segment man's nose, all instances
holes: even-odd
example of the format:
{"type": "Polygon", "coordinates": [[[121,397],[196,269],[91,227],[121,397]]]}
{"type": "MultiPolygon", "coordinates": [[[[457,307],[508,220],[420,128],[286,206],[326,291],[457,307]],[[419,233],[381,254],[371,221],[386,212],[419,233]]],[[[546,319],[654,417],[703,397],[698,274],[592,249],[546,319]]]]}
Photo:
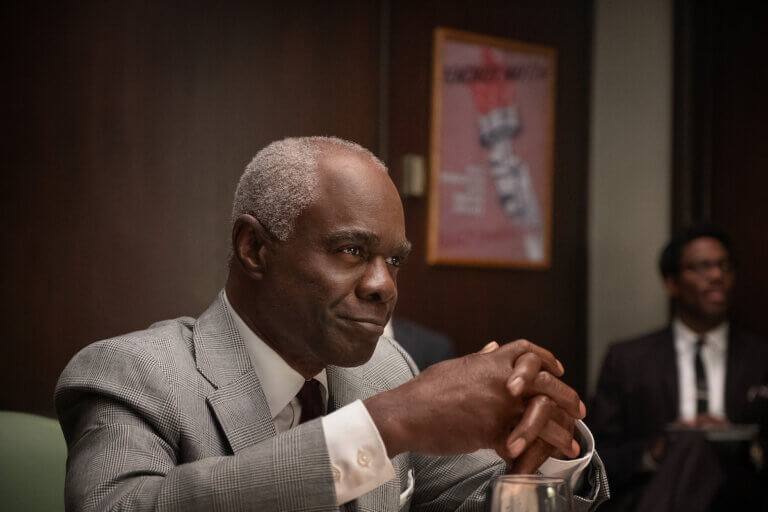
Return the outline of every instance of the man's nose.
{"type": "Polygon", "coordinates": [[[388,302],[396,298],[397,292],[396,284],[389,267],[383,256],[376,256],[369,260],[364,274],[358,284],[357,291],[358,296],[364,299],[380,302],[388,302]]]}
{"type": "Polygon", "coordinates": [[[720,281],[724,278],[725,272],[721,265],[718,263],[710,264],[706,270],[706,275],[710,280],[715,281],[720,281]]]}

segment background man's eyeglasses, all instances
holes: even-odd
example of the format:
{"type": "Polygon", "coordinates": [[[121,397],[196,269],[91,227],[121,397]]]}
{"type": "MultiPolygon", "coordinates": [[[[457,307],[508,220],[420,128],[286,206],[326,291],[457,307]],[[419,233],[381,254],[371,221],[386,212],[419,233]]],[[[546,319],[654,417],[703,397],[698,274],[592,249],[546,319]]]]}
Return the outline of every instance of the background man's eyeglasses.
{"type": "Polygon", "coordinates": [[[733,263],[727,259],[717,261],[709,260],[703,260],[691,262],[683,265],[683,269],[693,272],[700,275],[705,275],[711,272],[713,269],[718,268],[723,273],[731,273],[734,269],[733,263]]]}

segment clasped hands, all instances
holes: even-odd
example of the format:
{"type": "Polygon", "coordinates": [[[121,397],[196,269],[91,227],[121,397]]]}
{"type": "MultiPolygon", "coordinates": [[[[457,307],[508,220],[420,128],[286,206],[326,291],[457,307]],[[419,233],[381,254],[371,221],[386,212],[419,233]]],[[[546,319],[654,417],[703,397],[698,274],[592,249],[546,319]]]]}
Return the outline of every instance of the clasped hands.
{"type": "Polygon", "coordinates": [[[501,346],[494,342],[489,343],[480,352],[434,365],[401,386],[367,399],[365,404],[378,428],[390,457],[405,451],[424,454],[445,455],[471,452],[484,448],[494,449],[507,463],[509,471],[515,473],[532,473],[550,456],[575,457],[579,455],[579,446],[573,438],[575,420],[585,417],[586,410],[577,393],[559,379],[565,370],[552,353],[526,340],[518,340],[501,346]]]}

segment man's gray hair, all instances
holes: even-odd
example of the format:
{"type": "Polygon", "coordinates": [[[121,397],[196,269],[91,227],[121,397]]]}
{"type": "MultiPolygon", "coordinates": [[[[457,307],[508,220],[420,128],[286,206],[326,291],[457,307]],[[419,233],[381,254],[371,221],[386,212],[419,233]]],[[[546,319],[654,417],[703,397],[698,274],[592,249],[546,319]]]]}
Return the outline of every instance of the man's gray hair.
{"type": "Polygon", "coordinates": [[[355,152],[370,159],[383,173],[388,171],[380,160],[368,150],[355,143],[334,137],[313,136],[307,137],[288,138],[273,142],[257,153],[245,170],[239,181],[235,194],[232,212],[232,223],[242,214],[249,214],[256,218],[273,236],[283,241],[287,240],[293,231],[295,222],[300,213],[316,199],[318,180],[318,164],[321,156],[335,150],[343,150],[355,152]]]}

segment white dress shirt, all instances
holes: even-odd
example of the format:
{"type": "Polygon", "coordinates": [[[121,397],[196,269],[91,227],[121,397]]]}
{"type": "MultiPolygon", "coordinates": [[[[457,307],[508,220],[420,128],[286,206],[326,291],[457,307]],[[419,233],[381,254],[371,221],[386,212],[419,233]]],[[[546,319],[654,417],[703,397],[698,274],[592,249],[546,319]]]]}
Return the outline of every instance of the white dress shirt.
{"type": "Polygon", "coordinates": [[[701,336],[706,340],[701,352],[702,361],[706,375],[708,394],[708,411],[711,415],[725,418],[725,381],[728,335],[728,323],[725,322],[714,329],[703,334],[697,334],[684,324],[681,320],[676,318],[673,323],[674,342],[677,359],[679,399],[679,416],[681,420],[693,420],[697,415],[695,363],[696,342],[701,336]]]}
{"type": "MultiPolygon", "coordinates": [[[[379,432],[361,400],[356,401],[321,418],[339,505],[349,502],[394,478],[394,470],[379,432]]],[[[306,380],[252,331],[232,307],[225,292],[224,298],[238,331],[247,347],[254,369],[266,398],[277,432],[281,433],[300,424],[301,406],[296,396],[306,380]]],[[[568,461],[550,458],[539,469],[540,474],[568,479],[574,492],[582,486],[583,472],[590,462],[594,451],[594,441],[591,433],[581,421],[577,421],[575,435],[582,448],[582,457],[568,461]]],[[[323,401],[327,408],[328,394],[327,374],[325,369],[313,377],[320,382],[323,401]]],[[[409,474],[409,488],[406,492],[413,492],[412,474],[409,474]]]]}

